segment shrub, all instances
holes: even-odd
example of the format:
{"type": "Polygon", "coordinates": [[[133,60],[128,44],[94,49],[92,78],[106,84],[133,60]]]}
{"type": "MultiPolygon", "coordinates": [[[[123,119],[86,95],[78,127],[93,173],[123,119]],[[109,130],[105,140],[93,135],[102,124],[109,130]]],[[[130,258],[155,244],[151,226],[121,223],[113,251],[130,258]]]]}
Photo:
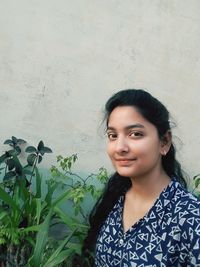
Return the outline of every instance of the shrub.
{"type": "Polygon", "coordinates": [[[43,156],[47,153],[52,153],[52,150],[44,145],[43,141],[40,141],[37,147],[31,146],[26,147],[25,152],[26,161],[23,160],[22,154],[26,141],[12,136],[12,138],[5,141],[4,144],[9,145],[10,149],[6,151],[0,158],[2,181],[0,185],[0,259],[6,267],[21,267],[25,266],[30,267],[42,267],[65,266],[72,266],[72,262],[74,255],[80,255],[82,243],[88,228],[88,211],[86,208],[87,201],[95,201],[101,193],[102,188],[106,182],[108,178],[107,172],[104,168],[100,168],[98,174],[91,174],[87,176],[83,176],[72,171],[73,166],[77,159],[77,155],[73,155],[68,157],[57,156],[57,166],[51,166],[49,177],[43,183],[41,173],[38,169],[37,165],[42,162],[43,156]],[[55,233],[62,227],[64,229],[63,233],[58,239],[55,233]],[[64,202],[65,204],[66,210],[61,209],[64,202]],[[95,186],[96,180],[99,184],[98,187],[95,186]]]}

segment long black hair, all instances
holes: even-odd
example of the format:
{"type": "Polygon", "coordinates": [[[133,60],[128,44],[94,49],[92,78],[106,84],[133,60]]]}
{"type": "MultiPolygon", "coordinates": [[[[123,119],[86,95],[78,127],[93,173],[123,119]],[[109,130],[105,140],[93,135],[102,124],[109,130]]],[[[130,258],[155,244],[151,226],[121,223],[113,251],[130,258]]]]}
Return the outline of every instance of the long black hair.
{"type": "MultiPolygon", "coordinates": [[[[160,101],[155,98],[149,93],[143,90],[139,89],[129,89],[120,91],[112,96],[107,102],[105,106],[105,116],[106,124],[108,125],[110,115],[115,108],[119,106],[132,106],[136,108],[141,115],[155,126],[158,132],[159,138],[162,140],[167,131],[171,131],[171,127],[169,119],[169,113],[167,109],[160,101]]],[[[124,177],[120,175],[116,172],[111,176],[105,189],[103,194],[96,204],[91,213],[89,218],[90,228],[82,249],[84,259],[86,259],[91,262],[91,266],[93,266],[91,254],[94,251],[95,245],[99,231],[103,223],[112,209],[118,198],[122,195],[131,187],[131,181],[128,177],[124,177]]],[[[167,154],[162,157],[162,165],[164,170],[169,177],[174,177],[185,187],[187,186],[182,172],[180,163],[176,160],[175,155],[176,151],[173,142],[167,154]]]]}

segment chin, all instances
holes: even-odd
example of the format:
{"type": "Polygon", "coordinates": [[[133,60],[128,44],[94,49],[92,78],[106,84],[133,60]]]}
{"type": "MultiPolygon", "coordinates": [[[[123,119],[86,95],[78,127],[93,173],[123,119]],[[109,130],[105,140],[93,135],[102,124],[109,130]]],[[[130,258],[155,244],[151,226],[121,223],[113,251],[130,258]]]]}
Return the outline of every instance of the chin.
{"type": "Polygon", "coordinates": [[[129,178],[134,176],[136,174],[132,172],[119,169],[116,169],[117,173],[122,176],[126,177],[130,177],[129,178]]]}

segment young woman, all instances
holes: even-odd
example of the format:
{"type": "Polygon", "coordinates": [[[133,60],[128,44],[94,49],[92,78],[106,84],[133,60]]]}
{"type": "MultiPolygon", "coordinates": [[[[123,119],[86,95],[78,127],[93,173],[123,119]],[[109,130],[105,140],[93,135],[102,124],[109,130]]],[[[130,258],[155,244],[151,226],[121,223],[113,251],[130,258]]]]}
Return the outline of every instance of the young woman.
{"type": "Polygon", "coordinates": [[[151,266],[157,267],[200,266],[200,204],[195,197],[186,190],[186,183],[183,177],[180,165],[175,158],[175,149],[173,144],[168,112],[164,105],[146,91],[142,90],[129,89],[118,92],[109,99],[105,107],[106,111],[107,133],[108,138],[107,151],[116,172],[110,179],[104,193],[96,205],[90,216],[90,228],[83,249],[84,258],[87,263],[91,262],[90,253],[94,252],[94,262],[90,266],[103,267],[134,267],[151,266]]]}

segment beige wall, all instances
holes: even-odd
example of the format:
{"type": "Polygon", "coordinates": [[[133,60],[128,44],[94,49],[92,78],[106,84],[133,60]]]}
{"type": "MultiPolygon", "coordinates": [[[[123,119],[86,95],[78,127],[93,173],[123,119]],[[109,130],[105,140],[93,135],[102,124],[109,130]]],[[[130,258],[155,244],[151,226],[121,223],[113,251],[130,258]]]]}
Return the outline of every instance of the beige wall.
{"type": "MultiPolygon", "coordinates": [[[[102,115],[102,108],[107,98],[117,90],[127,88],[146,88],[166,104],[178,125],[175,134],[179,136],[183,143],[176,141],[180,150],[179,155],[187,171],[192,175],[200,171],[200,107],[199,103],[200,99],[199,87],[200,81],[200,0],[55,0],[20,0],[16,1],[6,0],[0,0],[0,124],[1,128],[0,135],[1,144],[8,137],[12,135],[26,139],[31,144],[35,144],[41,139],[54,150],[54,155],[48,157],[46,164],[52,163],[57,154],[67,155],[71,153],[79,153],[79,168],[87,172],[96,170],[103,165],[110,168],[109,162],[105,152],[105,140],[98,130],[102,115]]],[[[1,150],[5,149],[2,144],[1,150]]]]}

